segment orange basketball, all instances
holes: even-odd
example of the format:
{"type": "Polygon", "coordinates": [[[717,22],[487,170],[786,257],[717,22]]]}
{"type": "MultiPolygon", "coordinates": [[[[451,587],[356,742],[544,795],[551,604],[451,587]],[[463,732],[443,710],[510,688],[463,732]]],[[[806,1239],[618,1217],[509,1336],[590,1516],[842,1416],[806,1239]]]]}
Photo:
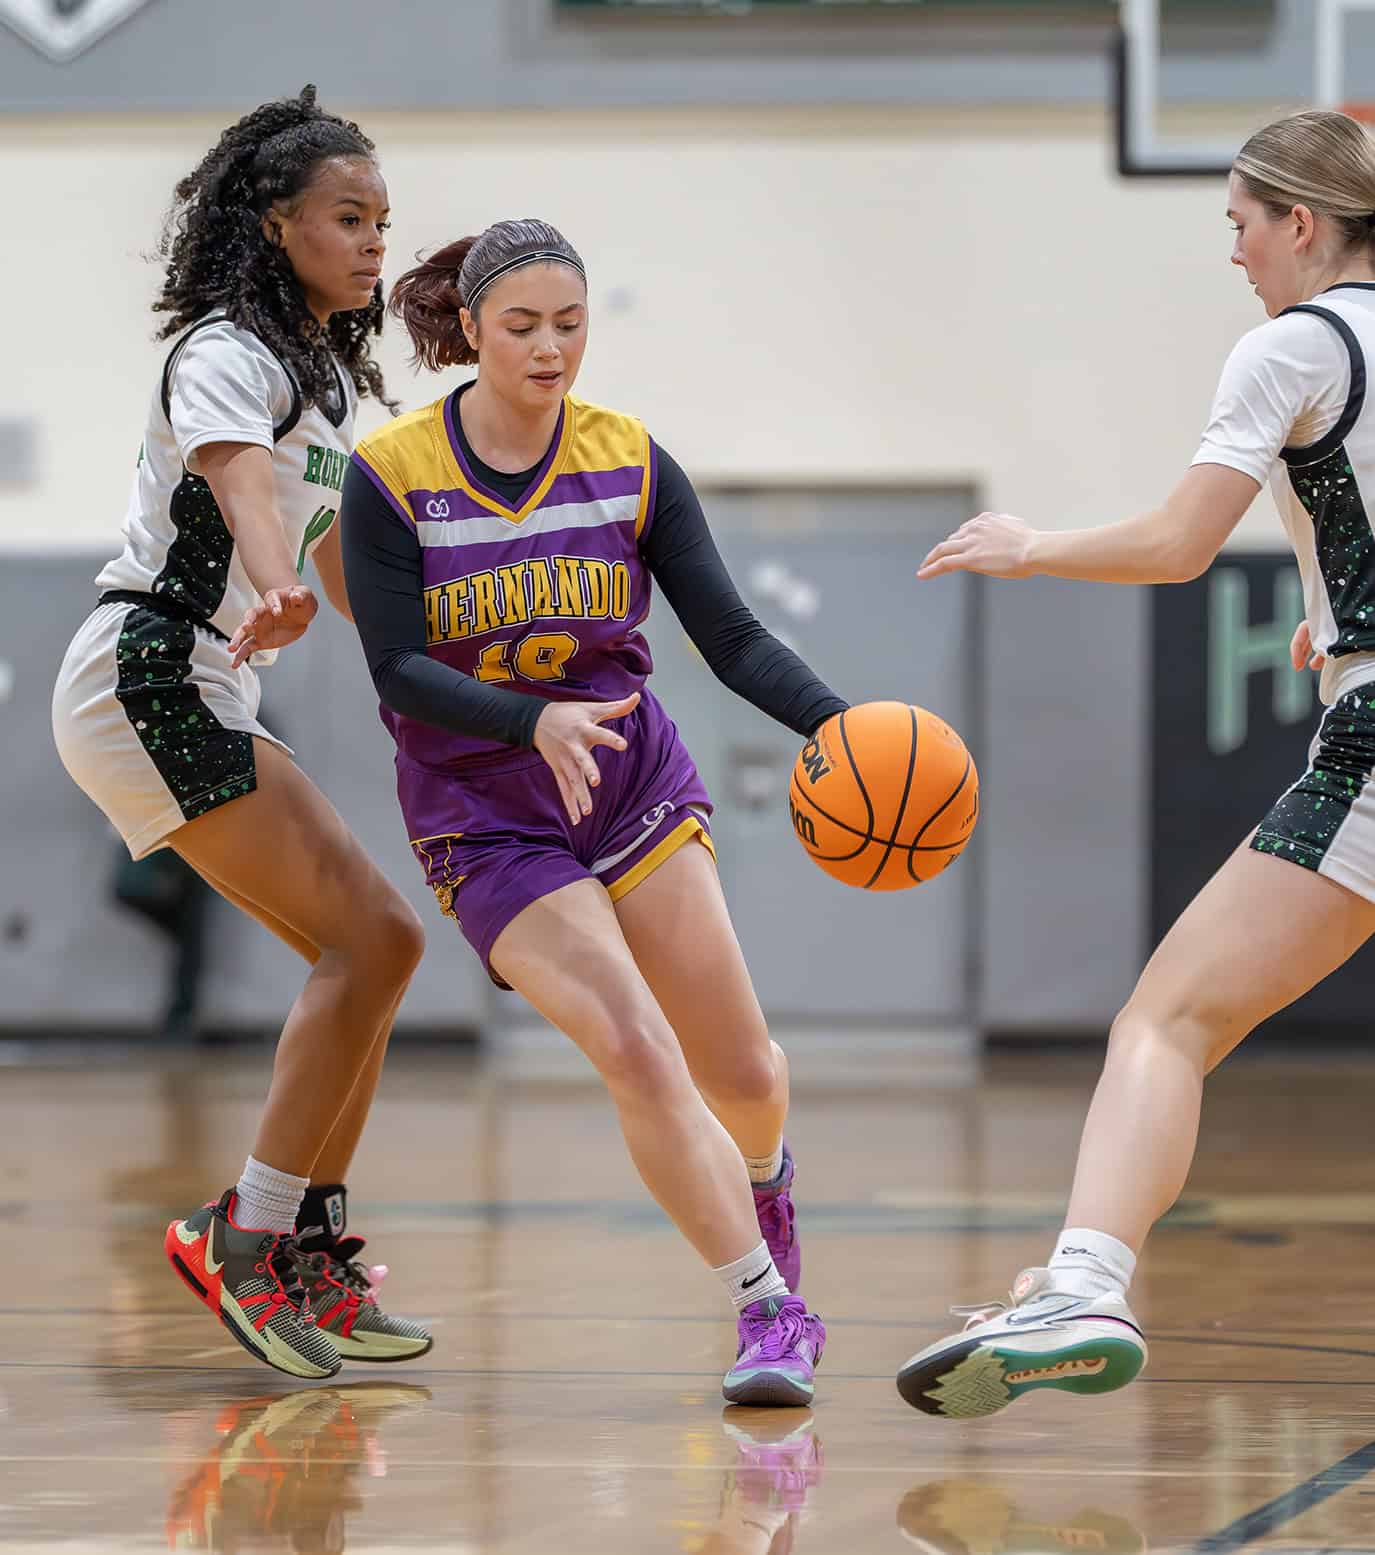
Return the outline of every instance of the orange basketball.
{"type": "Polygon", "coordinates": [[[979,812],[978,770],[958,733],[926,709],[898,702],[869,702],[828,719],[803,748],[795,764],[789,788],[790,813],[797,839],[824,872],[847,885],[878,891],[907,889],[938,874],[957,858],[972,834],[979,812]]]}

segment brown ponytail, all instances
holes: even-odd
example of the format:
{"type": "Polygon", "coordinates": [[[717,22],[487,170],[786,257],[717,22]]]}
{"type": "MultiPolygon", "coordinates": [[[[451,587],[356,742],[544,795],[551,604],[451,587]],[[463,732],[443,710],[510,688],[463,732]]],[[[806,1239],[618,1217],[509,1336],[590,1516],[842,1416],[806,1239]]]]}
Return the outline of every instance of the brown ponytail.
{"type": "Polygon", "coordinates": [[[479,358],[465,337],[460,318],[461,300],[458,282],[463,263],[479,238],[466,237],[442,248],[402,275],[392,286],[388,306],[390,313],[402,323],[414,344],[412,362],[435,371],[450,365],[474,365],[479,358]]]}

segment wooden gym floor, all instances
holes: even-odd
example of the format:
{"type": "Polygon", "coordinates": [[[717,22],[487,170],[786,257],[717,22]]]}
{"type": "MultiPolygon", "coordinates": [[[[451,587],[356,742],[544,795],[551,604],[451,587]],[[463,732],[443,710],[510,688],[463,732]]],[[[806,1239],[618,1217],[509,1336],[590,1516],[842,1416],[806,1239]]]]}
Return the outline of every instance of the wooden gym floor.
{"type": "Polygon", "coordinates": [[[1043,1261],[1066,1187],[1095,1060],[1063,1051],[1000,1057],[968,1073],[836,1075],[795,1062],[794,1142],[808,1295],[831,1327],[814,1414],[723,1411],[718,1389],[734,1334],[715,1288],[633,1180],[601,1092],[577,1080],[541,1081],[416,1045],[395,1053],[354,1176],[353,1220],[391,1270],[385,1304],[433,1322],[436,1348],[416,1366],[347,1367],[334,1385],[299,1385],[247,1359],[176,1283],[161,1258],[162,1225],[230,1181],[244,1151],[266,1071],[266,1054],[88,1050],[77,1063],[17,1050],[0,1078],[0,1224],[5,1236],[0,1329],[0,1551],[439,1551],[542,1555],[861,1555],[917,1549],[932,1555],[1123,1555],[1139,1551],[1375,1551],[1374,1065],[1241,1054],[1210,1084],[1201,1153],[1184,1202],[1150,1246],[1133,1298],[1153,1346],[1149,1369],[1132,1389],[1100,1400],[1037,1395],[982,1423],[920,1418],[897,1399],[891,1375],[912,1350],[949,1329],[946,1305],[999,1297],[1022,1265],[1043,1261]]]}

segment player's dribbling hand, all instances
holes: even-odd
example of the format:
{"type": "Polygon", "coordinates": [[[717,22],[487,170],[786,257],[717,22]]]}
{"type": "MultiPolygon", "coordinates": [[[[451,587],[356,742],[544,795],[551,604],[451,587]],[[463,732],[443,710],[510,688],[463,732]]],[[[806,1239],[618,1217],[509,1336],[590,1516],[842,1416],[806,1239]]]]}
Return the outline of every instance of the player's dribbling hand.
{"type": "Polygon", "coordinates": [[[956,571],[968,571],[1001,578],[1019,578],[1031,575],[1030,550],[1035,531],[1022,520],[1007,514],[984,512],[967,522],[929,552],[915,575],[921,580],[956,571]]]}
{"type": "Polygon", "coordinates": [[[552,769],[571,824],[576,825],[593,808],[590,791],[600,783],[600,774],[592,753],[593,746],[604,745],[621,752],[627,748],[627,742],[621,735],[602,727],[605,722],[625,716],[637,706],[641,696],[636,692],[616,702],[548,702],[535,726],[534,747],[552,769]]]}
{"type": "Polygon", "coordinates": [[[318,602],[311,588],[303,584],[297,584],[285,589],[271,589],[264,595],[263,602],[250,608],[229,643],[233,668],[237,668],[256,651],[281,648],[301,638],[318,611],[318,602]]]}
{"type": "Polygon", "coordinates": [[[1290,649],[1291,661],[1295,670],[1300,672],[1307,668],[1316,670],[1321,669],[1325,662],[1325,655],[1314,652],[1309,625],[1306,619],[1300,622],[1291,640],[1290,649]]]}

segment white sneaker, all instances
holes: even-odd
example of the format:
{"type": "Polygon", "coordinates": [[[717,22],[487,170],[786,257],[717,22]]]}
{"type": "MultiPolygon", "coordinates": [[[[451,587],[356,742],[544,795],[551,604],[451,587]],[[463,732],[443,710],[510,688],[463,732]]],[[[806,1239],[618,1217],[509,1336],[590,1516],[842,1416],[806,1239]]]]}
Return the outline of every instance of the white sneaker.
{"type": "Polygon", "coordinates": [[[913,1356],[897,1374],[897,1389],[906,1402],[926,1414],[970,1419],[996,1412],[1029,1390],[1048,1387],[1070,1392],[1094,1394],[1114,1391],[1132,1381],[1146,1364],[1147,1349],[1142,1332],[1124,1297],[1114,1294],[1085,1298],[1054,1289],[1049,1269],[1028,1269],[1017,1277],[1010,1307],[1001,1302],[974,1308],[952,1308],[953,1314],[968,1318],[963,1332],[941,1340],[913,1356]]]}

